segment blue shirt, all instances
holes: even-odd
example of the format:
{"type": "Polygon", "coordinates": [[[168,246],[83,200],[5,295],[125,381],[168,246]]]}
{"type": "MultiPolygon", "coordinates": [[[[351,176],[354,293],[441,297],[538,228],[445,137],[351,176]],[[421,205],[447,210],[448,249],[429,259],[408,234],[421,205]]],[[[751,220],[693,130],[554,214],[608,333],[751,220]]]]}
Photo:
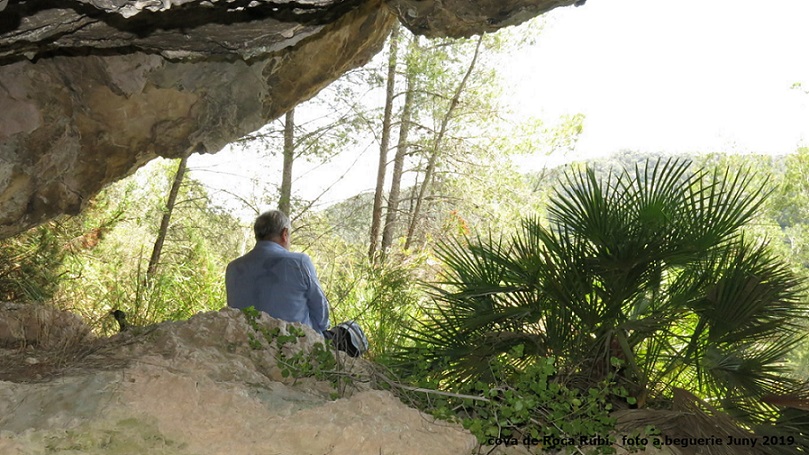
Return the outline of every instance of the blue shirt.
{"type": "Polygon", "coordinates": [[[252,306],[257,310],[265,312],[275,318],[291,322],[298,322],[309,326],[319,333],[329,328],[329,304],[321,289],[313,264],[307,254],[290,252],[274,241],[258,241],[254,249],[229,264],[226,271],[226,286],[228,306],[239,309],[243,309],[252,306]]]}

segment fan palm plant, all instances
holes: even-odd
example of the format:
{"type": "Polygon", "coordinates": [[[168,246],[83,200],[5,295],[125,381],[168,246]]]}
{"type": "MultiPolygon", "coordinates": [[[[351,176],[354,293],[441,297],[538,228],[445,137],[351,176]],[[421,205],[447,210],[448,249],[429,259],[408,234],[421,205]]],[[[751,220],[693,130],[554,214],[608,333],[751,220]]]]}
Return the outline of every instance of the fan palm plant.
{"type": "Polygon", "coordinates": [[[507,359],[515,372],[539,357],[555,356],[559,374],[594,384],[614,370],[615,358],[622,360],[619,376],[641,403],[679,386],[707,397],[725,401],[725,408],[753,414],[761,406],[748,400],[796,387],[781,375],[781,360],[800,337],[800,321],[807,316],[802,290],[787,266],[769,253],[766,244],[745,238],[741,228],[754,217],[765,196],[763,187],[754,184],[749,172],[713,171],[693,167],[689,161],[660,160],[602,176],[589,169],[567,173],[550,202],[547,226],[534,216],[523,220],[522,229],[507,240],[488,237],[461,239],[443,245],[438,253],[446,265],[445,278],[433,287],[435,306],[410,334],[416,345],[410,350],[427,359],[445,380],[461,381],[486,379],[493,361],[507,359]],[[506,356],[508,352],[520,352],[522,357],[506,356]]]}

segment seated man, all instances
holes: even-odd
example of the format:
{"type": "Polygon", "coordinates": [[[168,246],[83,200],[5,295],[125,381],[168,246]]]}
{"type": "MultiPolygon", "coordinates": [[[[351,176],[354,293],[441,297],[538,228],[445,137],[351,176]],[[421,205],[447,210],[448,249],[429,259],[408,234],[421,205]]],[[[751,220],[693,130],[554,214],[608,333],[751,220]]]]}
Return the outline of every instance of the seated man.
{"type": "Polygon", "coordinates": [[[228,307],[242,309],[252,306],[257,310],[262,311],[277,319],[305,324],[311,327],[318,333],[322,333],[329,328],[329,304],[322,291],[312,261],[306,254],[290,252],[290,221],[282,211],[274,210],[262,214],[255,220],[254,231],[257,242],[253,250],[228,264],[226,272],[226,286],[228,307]]]}

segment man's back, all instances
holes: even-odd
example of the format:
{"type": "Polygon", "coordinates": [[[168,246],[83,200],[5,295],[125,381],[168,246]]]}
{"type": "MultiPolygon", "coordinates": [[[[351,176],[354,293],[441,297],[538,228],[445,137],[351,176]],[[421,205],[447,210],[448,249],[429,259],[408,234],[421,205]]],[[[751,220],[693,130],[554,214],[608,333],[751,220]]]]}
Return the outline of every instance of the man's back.
{"type": "Polygon", "coordinates": [[[329,327],[328,310],[328,303],[322,292],[312,262],[306,254],[290,252],[274,241],[258,241],[254,249],[229,264],[226,273],[226,282],[228,306],[243,309],[251,306],[276,318],[291,322],[298,322],[308,325],[320,333],[329,327]]]}

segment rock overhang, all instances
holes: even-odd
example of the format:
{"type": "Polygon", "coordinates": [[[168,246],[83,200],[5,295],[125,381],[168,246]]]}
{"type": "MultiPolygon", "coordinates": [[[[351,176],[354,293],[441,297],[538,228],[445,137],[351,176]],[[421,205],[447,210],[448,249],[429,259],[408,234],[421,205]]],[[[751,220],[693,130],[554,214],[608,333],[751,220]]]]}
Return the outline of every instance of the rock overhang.
{"type": "Polygon", "coordinates": [[[255,130],[311,97],[346,71],[365,63],[380,50],[397,18],[414,32],[430,36],[467,36],[516,24],[556,7],[570,5],[572,0],[73,0],[27,0],[0,4],[0,76],[0,238],[11,236],[61,214],[78,214],[88,200],[106,185],[128,175],[156,156],[176,157],[197,151],[216,152],[229,142],[255,130]]]}

